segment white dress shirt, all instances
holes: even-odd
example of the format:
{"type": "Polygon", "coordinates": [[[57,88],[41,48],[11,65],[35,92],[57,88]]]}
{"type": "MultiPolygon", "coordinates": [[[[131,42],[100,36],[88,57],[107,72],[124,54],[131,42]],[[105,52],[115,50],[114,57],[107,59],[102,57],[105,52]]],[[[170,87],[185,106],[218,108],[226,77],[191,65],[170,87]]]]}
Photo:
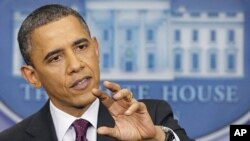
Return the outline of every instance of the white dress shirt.
{"type": "Polygon", "coordinates": [[[84,114],[80,117],[78,117],[78,118],[68,114],[59,109],[50,101],[50,110],[55,128],[58,141],[75,141],[75,137],[76,137],[75,131],[72,125],[73,122],[77,119],[81,118],[86,120],[92,125],[88,128],[87,133],[87,139],[91,141],[96,141],[97,135],[97,126],[99,103],[99,99],[96,99],[90,106],[84,114]]]}

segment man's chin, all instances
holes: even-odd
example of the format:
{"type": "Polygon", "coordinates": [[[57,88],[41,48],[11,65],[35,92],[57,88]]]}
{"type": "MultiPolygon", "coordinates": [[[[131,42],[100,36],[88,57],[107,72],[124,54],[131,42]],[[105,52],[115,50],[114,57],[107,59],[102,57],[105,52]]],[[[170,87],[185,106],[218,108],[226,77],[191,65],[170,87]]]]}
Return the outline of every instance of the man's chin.
{"type": "Polygon", "coordinates": [[[97,98],[93,95],[94,96],[89,96],[88,98],[84,97],[80,97],[83,98],[82,100],[78,101],[78,103],[76,105],[77,108],[84,108],[90,106],[96,99],[97,98]]]}

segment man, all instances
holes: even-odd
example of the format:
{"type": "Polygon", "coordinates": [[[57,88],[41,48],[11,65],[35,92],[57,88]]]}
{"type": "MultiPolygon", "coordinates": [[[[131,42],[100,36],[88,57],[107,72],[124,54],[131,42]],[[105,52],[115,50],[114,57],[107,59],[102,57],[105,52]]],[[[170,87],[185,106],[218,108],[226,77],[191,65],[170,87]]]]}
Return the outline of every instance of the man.
{"type": "Polygon", "coordinates": [[[171,140],[175,137],[176,140],[186,141],[190,140],[184,131],[173,118],[173,114],[169,105],[165,101],[151,100],[143,100],[139,102],[133,98],[132,93],[127,89],[122,89],[118,84],[104,80],[103,86],[112,92],[112,98],[104,92],[98,89],[100,80],[99,63],[99,48],[96,38],[91,37],[89,29],[83,18],[75,11],[67,7],[59,5],[46,5],[32,12],[24,21],[18,33],[18,40],[21,52],[26,64],[21,67],[22,76],[35,88],[44,88],[49,96],[49,100],[41,110],[11,128],[4,131],[0,134],[0,141],[7,141],[71,141],[80,139],[92,141],[96,140],[100,141],[121,140],[139,140],[158,141],[171,140]],[[84,122],[79,126],[78,121],[84,122]]]}

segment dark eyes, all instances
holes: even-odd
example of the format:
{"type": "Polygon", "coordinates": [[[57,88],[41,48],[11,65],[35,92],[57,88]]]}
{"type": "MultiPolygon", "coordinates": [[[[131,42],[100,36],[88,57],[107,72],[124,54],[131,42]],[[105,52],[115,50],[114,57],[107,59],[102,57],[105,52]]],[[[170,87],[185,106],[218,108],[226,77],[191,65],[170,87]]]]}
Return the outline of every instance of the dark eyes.
{"type": "Polygon", "coordinates": [[[88,44],[81,44],[76,46],[76,51],[80,51],[88,47],[88,44]]]}
{"type": "MultiPolygon", "coordinates": [[[[59,52],[54,53],[48,57],[47,62],[50,63],[55,63],[61,61],[64,56],[63,51],[59,51],[59,52]]],[[[82,54],[84,51],[89,45],[88,43],[80,43],[76,45],[72,48],[73,50],[76,54],[82,54]]]]}
{"type": "Polygon", "coordinates": [[[48,62],[56,62],[60,60],[61,60],[62,56],[60,55],[56,55],[52,57],[51,57],[48,62]]]}

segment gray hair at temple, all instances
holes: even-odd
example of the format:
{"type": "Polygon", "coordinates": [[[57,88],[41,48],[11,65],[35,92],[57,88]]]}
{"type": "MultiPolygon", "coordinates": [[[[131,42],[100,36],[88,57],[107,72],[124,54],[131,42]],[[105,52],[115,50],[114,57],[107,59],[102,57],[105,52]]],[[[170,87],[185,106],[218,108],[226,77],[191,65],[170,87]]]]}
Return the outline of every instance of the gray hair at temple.
{"type": "Polygon", "coordinates": [[[52,4],[50,5],[46,5],[39,8],[35,10],[29,15],[26,18],[23,22],[19,30],[18,35],[18,41],[20,50],[24,60],[27,65],[31,65],[33,66],[30,54],[31,54],[32,49],[31,38],[31,34],[34,30],[35,29],[39,27],[55,21],[59,20],[64,17],[71,15],[76,17],[82,24],[89,34],[90,36],[90,32],[88,27],[85,21],[81,15],[78,12],[71,8],[61,5],[56,4],[52,4]]]}

